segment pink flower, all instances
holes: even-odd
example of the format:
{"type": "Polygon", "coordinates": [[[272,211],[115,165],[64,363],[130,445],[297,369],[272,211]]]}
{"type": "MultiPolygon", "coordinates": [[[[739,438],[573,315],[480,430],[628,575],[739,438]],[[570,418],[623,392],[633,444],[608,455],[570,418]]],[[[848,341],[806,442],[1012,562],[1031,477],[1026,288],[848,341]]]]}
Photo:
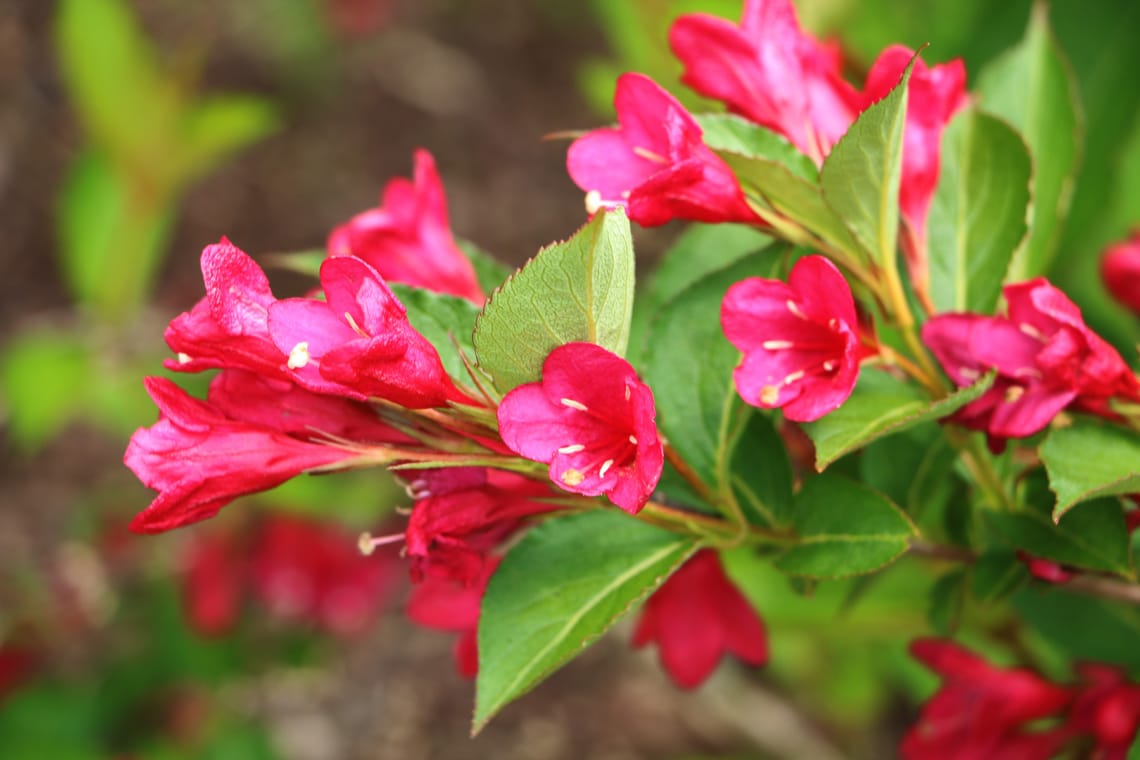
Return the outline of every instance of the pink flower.
{"type": "Polygon", "coordinates": [[[1106,288],[1118,302],[1140,317],[1140,230],[1135,230],[1129,239],[1116,243],[1106,249],[1101,260],[1101,275],[1106,288]]]}
{"type": "Polygon", "coordinates": [[[722,304],[721,321],[727,339],[745,355],[733,376],[739,393],[747,403],[763,408],[782,408],[787,419],[799,422],[815,420],[839,407],[851,395],[858,376],[860,352],[857,317],[851,290],[837,268],[823,256],[815,255],[802,258],[794,265],[787,283],[778,280],[753,277],[730,286],[722,304]]]}
{"type": "Polygon", "coordinates": [[[599,346],[587,343],[570,343],[554,349],[544,362],[541,382],[525,384],[509,392],[498,409],[500,433],[504,443],[514,452],[534,461],[549,463],[551,480],[567,491],[590,496],[605,494],[611,502],[635,515],[652,495],[663,469],[663,446],[656,429],[653,391],[639,379],[629,362],[599,346]]]}
{"type": "Polygon", "coordinates": [[[686,67],[681,81],[703,95],[726,102],[729,110],[786,136],[795,145],[819,164],[854,120],[861,107],[857,93],[841,76],[841,63],[838,48],[823,45],[802,31],[790,0],[746,0],[740,25],[706,14],[682,15],[673,25],[669,34],[671,48],[686,67]]]}
{"type": "Polygon", "coordinates": [[[327,467],[359,455],[355,452],[297,437],[260,425],[234,420],[210,404],[190,397],[168,379],[152,377],[145,379],[146,388],[160,410],[159,421],[149,428],[140,428],[133,434],[123,460],[145,485],[160,492],[153,502],[130,523],[131,531],[147,533],[160,532],[209,518],[238,496],[272,488],[302,472],[327,467]]]}
{"type": "Polygon", "coordinates": [[[548,486],[513,473],[482,468],[452,468],[421,472],[408,488],[416,499],[405,531],[406,553],[412,560],[412,578],[419,583],[427,575],[441,575],[469,585],[480,576],[486,554],[520,527],[526,518],[557,508],[534,499],[554,495],[548,486]]]}
{"type": "Polygon", "coordinates": [[[1016,757],[1020,760],[1046,760],[1055,756],[1069,735],[1064,730],[1028,731],[1028,725],[1040,719],[1056,715],[1068,705],[1072,696],[1069,690],[1051,683],[1026,668],[999,669],[951,642],[924,638],[911,644],[911,655],[944,678],[941,688],[923,707],[918,721],[905,736],[900,749],[905,760],[972,760],[976,758],[1016,757]]]}
{"type": "Polygon", "coordinates": [[[485,299],[472,265],[455,243],[450,230],[445,194],[434,160],[428,151],[420,149],[414,153],[415,169],[414,182],[399,178],[391,180],[385,188],[381,205],[357,215],[333,231],[328,240],[329,256],[355,256],[366,261],[385,279],[462,297],[481,305],[485,299]]]}
{"type": "Polygon", "coordinates": [[[734,174],[702,141],[702,129],[675,98],[643,74],[624,74],[617,80],[615,105],[619,127],[595,130],[576,140],[570,147],[567,158],[567,169],[574,182],[589,193],[588,202],[596,195],[601,206],[626,206],[630,219],[644,226],[661,225],[673,219],[687,219],[706,222],[759,222],[758,218],[749,208],[734,174]]]}
{"type": "Polygon", "coordinates": [[[266,376],[287,377],[286,356],[274,344],[269,336],[267,320],[268,308],[275,300],[264,272],[251,258],[223,237],[219,243],[205,248],[201,256],[201,267],[207,295],[189,312],[184,313],[172,320],[165,333],[166,342],[178,355],[177,360],[167,360],[166,367],[170,370],[196,372],[206,369],[225,367],[248,370],[266,376]]]}
{"type": "Polygon", "coordinates": [[[1066,725],[1073,732],[1093,735],[1096,750],[1090,756],[1103,760],[1125,760],[1140,726],[1140,685],[1129,682],[1124,672],[1117,668],[1105,665],[1089,663],[1076,667],[1084,680],[1074,700],[1066,725]]]}
{"type": "Polygon", "coordinates": [[[453,650],[458,672],[466,678],[474,678],[478,672],[477,631],[481,601],[489,581],[500,561],[499,557],[492,555],[486,558],[474,583],[464,584],[443,576],[429,576],[414,586],[406,608],[408,617],[419,625],[429,628],[460,633],[453,650]]]}
{"type": "Polygon", "coordinates": [[[356,257],[337,257],[324,260],[320,273],[325,299],[293,298],[271,303],[268,312],[269,333],[276,346],[287,355],[292,379],[306,390],[362,400],[375,396],[412,409],[446,405],[447,401],[471,402],[450,381],[435,348],[410,325],[405,309],[374,269],[356,257]]]}
{"type": "Polygon", "coordinates": [[[952,419],[968,427],[986,431],[991,438],[991,446],[1001,447],[1003,439],[1026,437],[1044,429],[1058,412],[1069,406],[1110,417],[1107,401],[1116,396],[1140,400],[1140,382],[1113,348],[1085,325],[1078,307],[1043,277],[1007,286],[1003,290],[1008,307],[1008,317],[953,313],[936,315],[923,326],[922,337],[950,377],[960,386],[972,384],[992,368],[998,373],[993,387],[982,397],[959,410],[952,419]]]}
{"type": "Polygon", "coordinates": [[[706,548],[698,552],[676,571],[646,602],[634,632],[633,643],[637,648],[656,641],[662,666],[677,685],[687,689],[696,687],[709,676],[726,653],[730,653],[755,667],[765,664],[769,656],[765,627],[752,606],[725,575],[718,554],[706,548]]]}
{"type": "Polygon", "coordinates": [[[183,604],[191,627],[204,636],[221,636],[232,630],[237,623],[241,610],[247,566],[245,552],[233,530],[225,528],[216,530],[200,530],[193,533],[182,560],[183,567],[182,590],[183,604]]]}
{"type": "MultiPolygon", "coordinates": [[[[960,58],[930,68],[919,58],[915,63],[908,86],[908,105],[906,113],[899,202],[901,214],[907,233],[904,237],[904,249],[914,282],[925,282],[927,276],[926,261],[926,218],[939,179],[941,138],[943,131],[953,116],[970,102],[965,87],[967,73],[960,58]]],[[[883,50],[867,75],[861,110],[884,97],[898,84],[907,65],[916,52],[902,45],[893,45],[883,50]]]]}

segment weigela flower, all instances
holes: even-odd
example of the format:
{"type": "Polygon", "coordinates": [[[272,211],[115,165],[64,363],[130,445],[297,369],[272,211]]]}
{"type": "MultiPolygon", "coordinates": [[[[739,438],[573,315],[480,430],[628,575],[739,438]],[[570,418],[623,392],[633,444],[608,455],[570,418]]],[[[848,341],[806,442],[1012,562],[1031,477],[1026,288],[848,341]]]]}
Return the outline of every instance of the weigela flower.
{"type": "Polygon", "coordinates": [[[911,644],[911,655],[944,678],[942,686],[923,706],[918,722],[905,736],[900,749],[905,760],[972,760],[976,758],[1016,757],[1020,760],[1047,760],[1055,756],[1069,734],[1062,729],[1027,731],[1028,723],[1059,714],[1072,700],[1071,692],[1046,680],[1025,668],[998,668],[949,641],[922,639],[911,644]]]}
{"type": "Polygon", "coordinates": [[[1089,663],[1076,666],[1083,680],[1066,721],[1066,727],[1075,733],[1091,735],[1096,743],[1090,756],[1103,760],[1125,760],[1140,726],[1140,685],[1129,682],[1122,670],[1106,665],[1089,663]]]}
{"type": "Polygon", "coordinates": [[[407,615],[414,622],[427,628],[460,633],[453,650],[458,673],[467,678],[474,678],[478,672],[477,632],[482,598],[488,583],[501,558],[490,554],[481,567],[475,582],[467,584],[442,576],[429,576],[414,586],[406,608],[407,615]]]}
{"type": "Polygon", "coordinates": [[[961,387],[972,384],[993,368],[998,372],[994,386],[977,400],[960,409],[951,419],[968,427],[988,432],[992,447],[1000,448],[1004,439],[1026,437],[1044,429],[1060,410],[1070,406],[1097,414],[1109,415],[1107,401],[1115,396],[1140,400],[1140,382],[1113,348],[1084,324],[1079,308],[1060,291],[1043,278],[1006,286],[1003,290],[1009,315],[990,317],[972,314],[954,313],[936,315],[923,326],[922,337],[950,377],[961,387]]]}
{"type": "Polygon", "coordinates": [[[25,646],[13,644],[9,642],[2,642],[0,646],[0,704],[10,694],[31,678],[41,665],[42,656],[39,652],[25,646]]]}
{"type": "Polygon", "coordinates": [[[717,552],[706,549],[698,552],[676,571],[646,602],[636,627],[632,643],[638,648],[654,641],[658,647],[661,664],[675,683],[683,688],[695,688],[708,677],[727,652],[752,665],[761,666],[769,659],[765,627],[752,606],[725,575],[717,552]]]}
{"type": "MultiPolygon", "coordinates": [[[[905,232],[903,246],[914,282],[925,282],[927,276],[926,263],[926,218],[939,179],[941,138],[945,128],[955,114],[968,104],[965,65],[959,58],[930,68],[920,57],[915,63],[908,86],[908,103],[905,120],[899,201],[905,232]]],[[[915,51],[899,44],[885,49],[874,63],[868,75],[862,96],[864,108],[886,96],[899,82],[915,51]]]]}
{"type": "Polygon", "coordinates": [[[730,286],[722,304],[721,321],[727,339],[745,355],[733,376],[740,396],[749,404],[764,408],[781,408],[788,419],[799,422],[812,421],[838,408],[852,393],[858,376],[860,352],[857,317],[851,290],[837,268],[823,256],[814,255],[801,258],[792,269],[787,284],[779,280],[752,277],[730,286]]]}
{"type": "Polygon", "coordinates": [[[207,402],[190,397],[170,380],[150,376],[144,380],[147,390],[161,411],[158,422],[149,428],[140,428],[133,434],[123,460],[147,487],[159,490],[159,495],[129,524],[132,531],[146,533],[160,532],[209,518],[236,497],[272,488],[303,472],[323,468],[359,456],[357,452],[297,437],[260,425],[232,419],[207,402]]]}
{"type": "Polygon", "coordinates": [[[269,336],[267,317],[269,305],[276,301],[264,272],[252,259],[223,237],[218,244],[207,246],[202,252],[200,262],[207,295],[189,312],[184,313],[172,320],[165,333],[165,340],[179,358],[165,362],[167,369],[192,372],[221,367],[244,369],[265,376],[287,377],[286,356],[278,349],[269,336]]]}
{"type": "Polygon", "coordinates": [[[620,126],[595,130],[576,140],[568,150],[567,167],[571,177],[587,194],[588,206],[626,206],[630,219],[644,226],[656,226],[677,218],[708,222],[759,222],[758,218],[750,209],[731,169],[703,143],[701,127],[674,97],[643,74],[623,74],[616,84],[615,106],[620,126]]]}
{"type": "Polygon", "coordinates": [[[513,473],[483,468],[447,468],[421,472],[409,485],[409,492],[416,498],[405,533],[406,553],[412,560],[412,579],[418,582],[428,575],[441,575],[468,585],[480,576],[486,555],[521,526],[525,519],[558,508],[535,499],[554,496],[549,486],[513,473]]]}
{"type": "Polygon", "coordinates": [[[514,452],[533,461],[549,463],[551,480],[566,491],[591,496],[605,494],[611,502],[635,515],[652,495],[663,469],[663,446],[656,429],[653,391],[639,379],[629,362],[599,346],[587,343],[570,343],[554,349],[544,361],[541,382],[522,385],[508,393],[497,410],[501,440],[514,452]]]}
{"type": "Polygon", "coordinates": [[[1101,258],[1101,276],[1106,287],[1115,300],[1136,314],[1140,316],[1140,230],[1137,230],[1126,240],[1108,247],[1101,258]]]}
{"type": "Polygon", "coordinates": [[[801,31],[791,0],[746,0],[739,26],[719,17],[703,14],[683,15],[673,24],[668,38],[673,51],[686,67],[681,81],[703,95],[723,101],[731,111],[784,135],[819,165],[854,120],[861,106],[857,92],[841,77],[841,62],[838,47],[824,45],[801,31]]]}
{"type": "Polygon", "coordinates": [[[197,531],[192,535],[182,558],[182,598],[188,621],[193,629],[204,636],[221,636],[233,629],[240,615],[247,571],[246,553],[235,531],[227,527],[222,529],[197,531]]]}
{"type": "Polygon", "coordinates": [[[415,172],[413,182],[400,178],[392,179],[385,188],[381,205],[357,215],[333,231],[328,241],[329,256],[355,256],[366,261],[385,279],[466,298],[478,304],[485,300],[472,264],[455,243],[450,228],[445,194],[431,154],[420,148],[414,153],[415,172]]]}
{"type": "Polygon", "coordinates": [[[275,345],[289,357],[287,365],[295,382],[310,391],[365,400],[375,396],[412,409],[445,405],[448,400],[471,402],[451,382],[433,345],[410,325],[405,309],[378,273],[363,260],[353,257],[326,258],[319,272],[325,299],[303,298],[284,299],[269,305],[268,330],[275,345]]]}

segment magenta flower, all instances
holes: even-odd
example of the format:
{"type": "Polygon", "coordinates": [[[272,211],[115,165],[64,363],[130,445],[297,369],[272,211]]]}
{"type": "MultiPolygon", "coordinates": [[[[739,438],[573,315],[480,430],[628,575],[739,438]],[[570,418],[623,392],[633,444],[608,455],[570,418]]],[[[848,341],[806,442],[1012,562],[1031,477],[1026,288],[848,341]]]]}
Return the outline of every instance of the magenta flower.
{"type": "Polygon", "coordinates": [[[478,672],[477,629],[482,598],[491,577],[496,569],[501,558],[491,554],[486,558],[474,583],[464,584],[444,576],[429,576],[414,586],[406,608],[407,616],[417,624],[428,628],[459,633],[453,652],[458,672],[466,678],[474,678],[478,672]]]}
{"type": "Polygon", "coordinates": [[[574,182],[588,193],[587,202],[596,206],[626,206],[630,219],[644,226],[657,226],[676,218],[708,222],[759,222],[758,218],[749,208],[733,172],[703,143],[701,127],[675,98],[643,74],[626,73],[618,79],[614,100],[620,126],[595,130],[573,142],[567,156],[567,169],[574,182]]]}
{"type": "Polygon", "coordinates": [[[166,342],[178,355],[176,360],[167,360],[166,367],[172,370],[193,372],[224,367],[247,370],[264,376],[287,377],[286,356],[273,343],[268,333],[267,315],[269,306],[276,301],[264,272],[251,258],[223,237],[218,244],[208,246],[202,251],[200,263],[207,294],[190,312],[184,313],[172,320],[165,333],[166,342]]]}
{"type": "Polygon", "coordinates": [[[822,44],[802,31],[790,0],[746,0],[740,26],[718,17],[704,14],[683,15],[673,24],[669,36],[671,48],[686,67],[682,81],[702,95],[723,101],[731,111],[782,134],[819,165],[854,120],[861,107],[857,93],[841,76],[841,63],[838,48],[822,44]]]}
{"type": "Polygon", "coordinates": [[[548,463],[551,480],[565,490],[589,496],[605,494],[611,502],[635,515],[652,495],[663,469],[663,446],[657,432],[652,390],[639,379],[629,362],[599,346],[587,343],[569,343],[553,350],[543,364],[542,381],[519,386],[505,396],[497,413],[502,441],[514,452],[533,461],[548,463]]]}
{"type": "Polygon", "coordinates": [[[160,409],[159,421],[149,428],[139,428],[132,436],[123,461],[146,486],[160,492],[150,505],[130,522],[132,532],[157,533],[211,517],[236,497],[272,488],[305,471],[327,467],[359,455],[354,451],[297,437],[260,425],[234,420],[206,402],[192,398],[168,379],[152,377],[145,379],[146,388],[160,409]]]}
{"type": "Polygon", "coordinates": [[[996,381],[989,391],[957,412],[952,419],[970,428],[987,431],[992,448],[1001,448],[1005,439],[1026,437],[1044,429],[1062,408],[1071,407],[1109,417],[1108,400],[1114,397],[1140,400],[1140,382],[1113,348],[1085,325],[1079,308],[1060,291],[1042,277],[1030,281],[1006,286],[1003,290],[1008,307],[1008,317],[955,313],[936,315],[923,326],[922,337],[949,376],[960,386],[970,385],[991,369],[998,371],[996,381]]]}
{"type": "MultiPolygon", "coordinates": [[[[908,86],[908,104],[905,121],[899,201],[905,233],[903,241],[912,280],[923,284],[927,277],[926,252],[926,218],[939,179],[941,135],[954,115],[968,104],[965,66],[959,58],[930,68],[920,58],[915,63],[908,86]]],[[[900,45],[893,45],[883,50],[867,75],[861,110],[884,97],[898,84],[915,51],[900,45]]]]}
{"type": "Polygon", "coordinates": [[[750,604],[724,573],[718,554],[712,550],[705,549],[698,552],[671,576],[646,602],[634,632],[633,643],[637,648],[656,641],[661,664],[675,683],[683,688],[695,688],[708,677],[725,654],[731,653],[750,665],[761,666],[768,660],[768,647],[764,624],[750,604]]]}
{"type": "Polygon", "coordinates": [[[727,339],[745,355],[733,374],[738,392],[747,403],[763,408],[782,408],[786,418],[799,422],[813,421],[838,408],[852,393],[858,376],[860,352],[857,318],[851,290],[837,268],[823,256],[815,255],[802,258],[794,265],[787,283],[778,280],[753,277],[730,286],[722,304],[721,321],[727,339]]]}
{"type": "Polygon", "coordinates": [[[1107,289],[1114,299],[1140,317],[1140,230],[1136,230],[1127,240],[1116,243],[1105,250],[1101,260],[1101,277],[1107,289]]]}
{"type": "Polygon", "coordinates": [[[442,406],[449,400],[465,402],[471,401],[453,386],[434,347],[409,324],[405,309],[375,270],[364,261],[354,257],[337,257],[324,260],[319,275],[326,300],[295,297],[270,304],[268,320],[269,333],[277,348],[288,356],[288,367],[295,382],[309,391],[364,400],[375,396],[412,409],[442,406]]]}
{"type": "Polygon", "coordinates": [[[1128,681],[1126,673],[1118,668],[1098,663],[1084,663],[1076,667],[1083,681],[1074,700],[1065,726],[1075,733],[1091,735],[1095,744],[1089,756],[1109,760],[1125,760],[1140,728],[1140,685],[1128,681]]]}
{"type": "Polygon", "coordinates": [[[1046,760],[1055,756],[1070,734],[1062,728],[1030,732],[1029,725],[1040,719],[1058,715],[1073,699],[1070,691],[1047,681],[1028,669],[1000,669],[949,641],[922,639],[911,644],[911,655],[944,678],[941,688],[923,707],[918,723],[904,736],[900,749],[904,760],[971,760],[975,758],[1014,757],[1025,760],[1046,760]]]}
{"type": "Polygon", "coordinates": [[[385,279],[469,299],[481,305],[485,298],[471,263],[455,243],[450,229],[446,199],[434,160],[429,152],[420,148],[414,153],[415,173],[413,182],[397,177],[385,186],[381,206],[356,215],[346,223],[333,230],[328,241],[329,256],[355,256],[366,261],[385,279]]]}

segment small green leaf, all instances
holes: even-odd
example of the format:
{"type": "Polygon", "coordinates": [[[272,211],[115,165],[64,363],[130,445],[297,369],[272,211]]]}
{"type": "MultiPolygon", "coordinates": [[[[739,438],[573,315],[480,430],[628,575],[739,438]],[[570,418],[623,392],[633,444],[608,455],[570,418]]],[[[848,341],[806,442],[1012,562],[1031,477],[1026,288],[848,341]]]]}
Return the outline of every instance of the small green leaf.
{"type": "Polygon", "coordinates": [[[280,126],[278,115],[272,104],[263,98],[245,95],[215,95],[204,98],[187,109],[180,126],[179,150],[172,163],[175,181],[179,183],[189,182],[210,172],[235,152],[269,135],[280,126]]]}
{"type": "Polygon", "coordinates": [[[937,580],[930,590],[928,601],[928,616],[931,626],[939,636],[950,636],[957,627],[967,595],[967,572],[963,567],[946,573],[937,580]]]}
{"type": "Polygon", "coordinates": [[[1031,509],[1014,512],[988,511],[986,517],[1012,545],[1044,559],[1078,567],[1115,573],[1129,577],[1133,575],[1130,553],[1129,533],[1126,529],[1121,505],[1114,498],[1103,498],[1084,503],[1066,512],[1059,524],[1054,524],[1048,515],[1031,509]]]}
{"type": "Polygon", "coordinates": [[[453,379],[466,383],[471,381],[461,356],[461,352],[469,358],[473,358],[472,334],[479,308],[466,299],[397,283],[390,283],[391,289],[406,309],[409,320],[414,328],[428,339],[440,354],[444,367],[453,379]]]}
{"type": "Polygon", "coordinates": [[[629,336],[634,287],[634,256],[628,219],[621,209],[602,212],[567,241],[544,248],[492,295],[477,319],[473,342],[480,367],[490,374],[498,390],[505,393],[518,385],[539,380],[545,357],[558,346],[577,341],[594,343],[622,356],[625,352],[629,336]]]}
{"type": "Polygon", "coordinates": [[[810,478],[796,497],[794,523],[800,541],[775,560],[775,567],[787,573],[817,578],[839,578],[876,571],[891,563],[907,550],[909,541],[915,532],[913,526],[902,512],[883,495],[857,482],[829,474],[810,478]]]}
{"type": "Polygon", "coordinates": [[[1119,427],[1079,418],[1072,426],[1052,430],[1040,448],[1040,455],[1048,474],[1050,487],[1057,497],[1052,517],[1056,522],[1077,503],[1102,496],[1140,492],[1140,436],[1119,427]]]}
{"type": "Polygon", "coordinates": [[[326,249],[314,249],[268,254],[262,257],[262,261],[267,265],[313,278],[314,280],[319,278],[320,267],[328,256],[326,249]]]}
{"type": "Polygon", "coordinates": [[[711,489],[720,489],[733,413],[738,403],[733,374],[741,355],[724,337],[720,323],[720,308],[726,291],[732,284],[753,274],[766,263],[767,256],[762,253],[741,260],[726,269],[713,273],[686,289],[662,308],[650,327],[645,357],[644,378],[654,391],[658,426],[681,457],[711,489]]]}
{"type": "Polygon", "coordinates": [[[589,645],[660,584],[694,551],[693,541],[645,524],[619,512],[601,510],[547,521],[533,529],[509,551],[491,579],[483,599],[478,631],[479,671],[477,681],[473,733],[477,733],[503,707],[526,692],[589,645]]]}
{"type": "Polygon", "coordinates": [[[456,244],[467,257],[474,267],[477,280],[482,290],[486,293],[491,293],[505,282],[512,273],[512,270],[476,244],[470,241],[462,239],[456,239],[456,244]]]}
{"type": "Polygon", "coordinates": [[[1140,667],[1140,648],[1135,645],[1140,639],[1140,610],[1136,606],[1101,599],[1084,594],[1068,593],[1061,587],[1045,584],[1034,584],[1023,589],[1013,598],[1013,606],[1020,617],[1031,628],[1062,650],[1069,659],[1113,663],[1135,670],[1140,667]]]}
{"type": "Polygon", "coordinates": [[[1030,577],[1027,569],[1014,552],[1002,549],[984,552],[971,566],[972,592],[975,599],[985,603],[992,603],[1004,599],[1026,583],[1030,577]]]}
{"type": "Polygon", "coordinates": [[[916,386],[874,369],[862,370],[855,389],[850,398],[837,410],[814,422],[806,423],[803,427],[816,446],[816,469],[822,471],[834,461],[878,438],[904,430],[925,421],[937,419],[946,416],[979,397],[992,385],[993,379],[991,375],[934,403],[916,386]]]}
{"type": "Polygon", "coordinates": [[[1021,133],[1033,156],[1032,194],[1035,208],[1026,243],[1015,254],[1008,276],[1009,281],[1019,281],[1043,274],[1048,270],[1068,210],[1084,137],[1083,114],[1074,76],[1049,27],[1047,3],[1037,2],[1034,7],[1025,36],[1020,43],[986,66],[980,79],[979,88],[984,109],[1003,118],[1021,133]]]}
{"type": "MultiPolygon", "coordinates": [[[[734,172],[749,202],[757,212],[766,218],[772,216],[765,211],[772,210],[782,217],[809,231],[814,236],[842,250],[859,253],[860,247],[839,216],[826,203],[818,182],[806,180],[798,176],[785,165],[770,159],[723,151],[718,154],[734,172]]],[[[795,239],[790,242],[803,243],[810,241],[795,239]]]]}
{"type": "Polygon", "coordinates": [[[1025,236],[1031,166],[1029,154],[1020,136],[999,119],[971,109],[958,114],[947,128],[943,137],[939,180],[927,219],[930,294],[937,311],[968,311],[991,314],[998,298],[1002,282],[1015,251],[1025,236]]]}
{"type": "Polygon", "coordinates": [[[753,523],[764,526],[777,526],[786,524],[793,514],[793,475],[787,451],[770,415],[749,409],[739,412],[750,416],[739,437],[734,443],[729,475],[737,501],[753,523]]]}
{"type": "Polygon", "coordinates": [[[17,446],[28,451],[36,450],[59,432],[79,414],[89,400],[90,376],[94,370],[92,357],[82,338],[61,333],[38,331],[21,334],[7,345],[0,359],[0,392],[6,412],[9,434],[17,446]]]}
{"type": "Polygon", "coordinates": [[[758,124],[731,114],[693,114],[702,129],[704,143],[715,151],[725,151],[744,156],[769,159],[786,167],[795,176],[814,184],[818,182],[819,172],[814,162],[783,136],[758,124]]]}
{"type": "Polygon", "coordinates": [[[845,222],[855,237],[881,268],[892,271],[896,265],[899,216],[898,197],[901,178],[903,135],[908,96],[907,91],[913,63],[913,58],[897,85],[881,100],[867,108],[834,146],[824,162],[820,176],[823,195],[828,204],[845,222]]]}

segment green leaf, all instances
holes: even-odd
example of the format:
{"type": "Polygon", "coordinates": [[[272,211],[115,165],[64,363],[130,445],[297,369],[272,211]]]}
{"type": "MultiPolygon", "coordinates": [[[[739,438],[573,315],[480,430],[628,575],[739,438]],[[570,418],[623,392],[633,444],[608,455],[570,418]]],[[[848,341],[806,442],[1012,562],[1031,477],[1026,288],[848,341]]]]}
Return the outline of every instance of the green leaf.
{"type": "Polygon", "coordinates": [[[775,567],[787,573],[817,578],[839,578],[876,571],[891,563],[907,550],[909,541],[915,532],[914,527],[903,513],[883,495],[855,481],[832,475],[821,475],[809,479],[796,497],[794,523],[800,541],[775,560],[775,567]]]}
{"type": "Polygon", "coordinates": [[[180,125],[179,150],[172,164],[175,182],[183,183],[191,181],[210,172],[236,151],[262,139],[278,129],[280,124],[277,112],[271,103],[263,98],[245,95],[216,95],[204,98],[189,108],[180,125]]]}
{"type": "MultiPolygon", "coordinates": [[[[772,219],[771,211],[805,229],[818,238],[842,250],[858,252],[860,247],[841,219],[824,200],[824,196],[818,183],[798,176],[785,165],[770,159],[723,151],[718,154],[734,172],[749,202],[758,214],[778,225],[778,219],[772,219]]],[[[776,229],[792,242],[809,243],[793,230],[776,229]]]]}
{"type": "Polygon", "coordinates": [[[1102,496],[1140,492],[1140,436],[1121,428],[1084,419],[1078,419],[1072,426],[1052,430],[1040,448],[1040,455],[1048,474],[1050,487],[1057,497],[1052,518],[1057,521],[1077,503],[1102,496]]]}
{"type": "Polygon", "coordinates": [[[634,256],[628,219],[621,209],[602,212],[568,240],[543,249],[493,293],[476,322],[474,344],[480,367],[489,373],[499,391],[505,393],[518,385],[539,380],[543,361],[555,347],[577,341],[594,343],[622,356],[625,352],[629,336],[634,287],[634,256]]]}
{"type": "Polygon", "coordinates": [[[57,434],[82,411],[89,399],[88,393],[93,362],[89,350],[80,337],[45,331],[23,333],[7,345],[0,359],[0,392],[6,412],[9,434],[16,445],[27,451],[34,451],[57,434]]]}
{"type": "Polygon", "coordinates": [[[502,707],[525,693],[599,637],[634,605],[658,587],[696,548],[691,540],[645,524],[616,511],[596,511],[546,521],[529,532],[509,551],[491,579],[483,599],[478,631],[479,671],[477,681],[473,733],[477,733],[502,707]]]}
{"type": "Polygon", "coordinates": [[[992,385],[993,375],[986,376],[973,385],[959,390],[943,399],[933,402],[916,386],[875,369],[865,369],[861,373],[855,389],[851,396],[840,408],[816,421],[804,424],[803,427],[816,446],[816,469],[822,471],[837,459],[881,437],[902,431],[923,422],[946,416],[979,397],[992,385]]]}
{"type": "Polygon", "coordinates": [[[755,525],[776,526],[786,524],[793,514],[793,474],[787,450],[775,426],[771,415],[749,409],[739,412],[748,415],[748,421],[734,443],[729,475],[732,489],[738,502],[755,525]]]}
{"type": "Polygon", "coordinates": [[[928,599],[928,616],[931,626],[939,636],[950,636],[958,625],[966,599],[966,590],[967,572],[963,567],[948,572],[939,578],[931,588],[928,599]]]}
{"type": "Polygon", "coordinates": [[[1058,524],[1054,524],[1048,515],[1032,509],[1013,512],[988,512],[986,517],[1012,545],[1039,557],[1072,566],[1115,573],[1129,577],[1133,576],[1130,549],[1129,534],[1126,529],[1121,505],[1114,498],[1104,498],[1081,504],[1067,512],[1058,524]]]}
{"type": "Polygon", "coordinates": [[[758,254],[744,259],[723,270],[711,274],[683,291],[663,308],[650,326],[643,377],[654,390],[658,426],[673,447],[704,483],[717,491],[722,485],[733,413],[739,403],[732,375],[741,355],[724,337],[720,323],[720,308],[726,291],[732,284],[749,276],[765,265],[766,255],[758,254]]]}
{"type": "Polygon", "coordinates": [[[289,271],[309,277],[315,280],[319,278],[320,267],[328,256],[326,248],[312,249],[268,254],[263,256],[262,260],[266,266],[270,266],[289,271]]]}
{"type": "Polygon", "coordinates": [[[986,603],[994,603],[1010,595],[1026,583],[1030,577],[1027,568],[1012,551],[1000,549],[985,552],[971,565],[972,593],[977,600],[986,603]]]}
{"type": "Polygon", "coordinates": [[[1009,281],[1019,281],[1046,273],[1051,262],[1069,206],[1084,135],[1083,115],[1074,76],[1049,27],[1048,7],[1043,1],[1034,4],[1026,34],[1020,43],[983,69],[979,84],[983,108],[1004,119],[1021,133],[1033,156],[1032,192],[1034,211],[1027,240],[1015,255],[1008,276],[1009,281]]]}
{"type": "Polygon", "coordinates": [[[1134,670],[1140,667],[1140,647],[1135,646],[1140,637],[1140,610],[1134,606],[1096,598],[1085,594],[1067,593],[1064,588],[1045,584],[1033,584],[1019,591],[1013,599],[1013,605],[1020,618],[1051,642],[1060,647],[1069,660],[1083,660],[1118,664],[1134,670]]]}
{"type": "Polygon", "coordinates": [[[823,196],[831,208],[844,220],[856,239],[882,269],[893,271],[896,265],[899,216],[898,199],[901,176],[903,133],[907,103],[907,88],[913,64],[913,58],[903,74],[900,82],[881,100],[867,108],[834,146],[824,162],[820,175],[823,196]]]}
{"type": "Polygon", "coordinates": [[[389,283],[393,292],[406,308],[409,320],[414,328],[428,339],[440,354],[444,367],[453,379],[466,383],[471,381],[461,356],[461,352],[469,358],[473,358],[472,334],[479,308],[466,299],[397,283],[389,283]]]}
{"type": "Polygon", "coordinates": [[[695,121],[702,127],[704,143],[715,151],[726,151],[743,156],[769,159],[786,167],[794,176],[814,184],[819,180],[819,172],[814,162],[783,136],[751,121],[729,114],[694,114],[695,121]]]}
{"type": "Polygon", "coordinates": [[[971,109],[958,114],[946,129],[943,137],[939,180],[927,219],[930,294],[937,311],[967,311],[991,313],[997,301],[1003,278],[1025,233],[1031,171],[1030,155],[1017,133],[999,119],[971,109]]]}
{"type": "Polygon", "coordinates": [[[491,254],[472,242],[464,239],[456,239],[456,243],[459,248],[468,258],[475,270],[477,280],[482,290],[486,293],[491,293],[505,282],[512,273],[511,269],[499,261],[491,254]]]}

